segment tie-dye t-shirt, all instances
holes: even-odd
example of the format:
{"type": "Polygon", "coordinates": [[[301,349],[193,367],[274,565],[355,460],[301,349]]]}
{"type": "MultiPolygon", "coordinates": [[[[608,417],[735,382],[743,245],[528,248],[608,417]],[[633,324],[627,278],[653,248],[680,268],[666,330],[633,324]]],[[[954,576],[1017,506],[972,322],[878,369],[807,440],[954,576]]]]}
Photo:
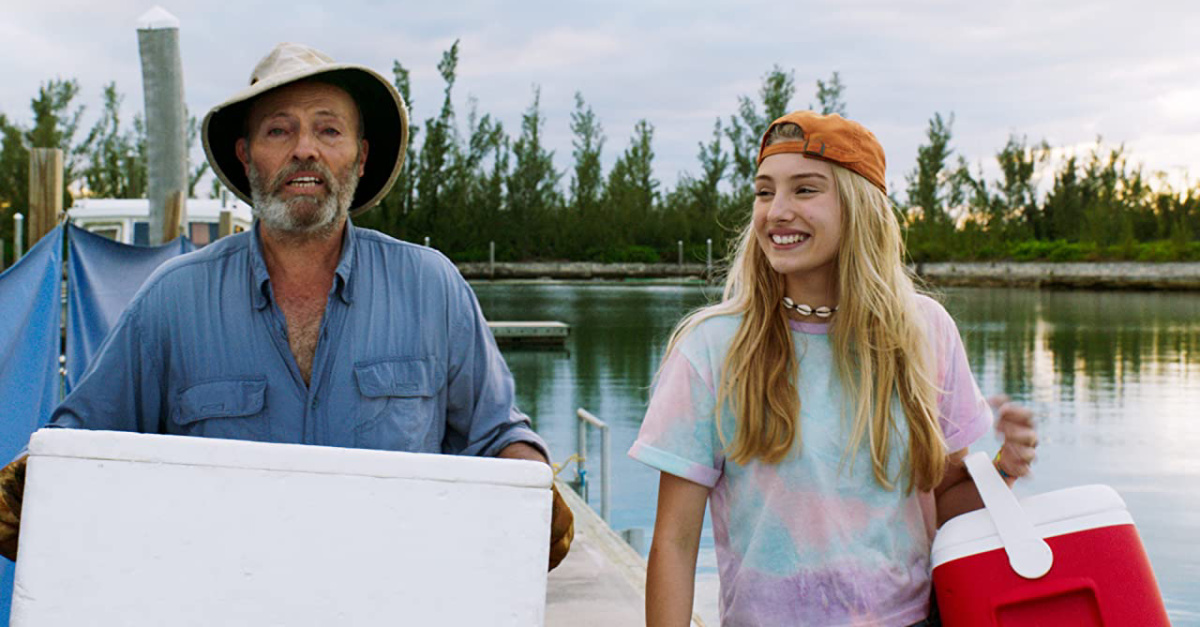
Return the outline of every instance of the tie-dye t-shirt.
{"type": "MultiPolygon", "coordinates": [[[[791,323],[799,363],[798,392],[801,399],[801,446],[779,464],[737,464],[724,458],[715,418],[715,393],[727,349],[741,318],[727,315],[706,319],[685,336],[663,366],[638,438],[628,454],[653,467],[711,488],[710,506],[720,579],[722,625],[775,627],[803,625],[908,625],[927,617],[930,593],[930,549],[935,526],[933,494],[882,489],[875,480],[866,443],[851,462],[843,457],[852,405],[844,395],[825,324],[791,323]]],[[[950,452],[965,448],[991,427],[991,411],[972,376],[958,331],[952,319],[938,303],[921,295],[917,306],[923,313],[940,380],[939,419],[950,452]]],[[[907,429],[901,429],[891,455],[891,476],[897,477],[907,445],[907,429]]],[[[721,422],[728,443],[733,441],[736,422],[726,402],[721,422]]],[[[902,409],[896,399],[892,412],[902,418],[902,409]]]]}

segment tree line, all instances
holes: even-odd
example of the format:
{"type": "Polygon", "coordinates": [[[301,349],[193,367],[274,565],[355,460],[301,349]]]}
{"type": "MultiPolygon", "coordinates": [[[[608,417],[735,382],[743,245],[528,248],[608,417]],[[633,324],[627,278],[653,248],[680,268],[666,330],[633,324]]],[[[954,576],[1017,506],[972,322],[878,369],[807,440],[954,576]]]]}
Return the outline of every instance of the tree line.
{"type": "MultiPolygon", "coordinates": [[[[714,120],[711,135],[697,142],[697,170],[681,173],[675,187],[667,188],[654,174],[654,124],[645,118],[636,122],[608,172],[602,167],[609,137],[597,113],[577,91],[569,122],[572,137],[571,167],[560,171],[543,138],[547,122],[536,86],[517,128],[510,130],[471,98],[464,113],[453,105],[461,46],[455,41],[437,63],[444,87],[437,109],[413,101],[409,70],[397,61],[392,68],[393,82],[409,105],[412,122],[404,169],[392,192],[355,222],[415,242],[426,239],[456,261],[486,261],[492,241],[499,261],[549,259],[630,262],[676,261],[677,241],[684,241],[688,261],[703,261],[709,238],[717,255],[725,253],[733,235],[749,216],[759,134],[770,121],[795,108],[795,74],[776,65],[764,75],[758,94],[739,97],[734,113],[714,120]],[[415,112],[431,111],[420,124],[415,112]]],[[[1049,192],[1039,195],[1035,176],[1046,169],[1052,149],[1014,134],[995,156],[1001,178],[992,182],[951,147],[953,115],[933,115],[912,171],[905,175],[905,198],[892,197],[914,261],[957,259],[1200,259],[1200,186],[1179,190],[1131,163],[1123,147],[1105,148],[1099,141],[1089,156],[1068,156],[1059,165],[1049,192]]],[[[141,115],[122,125],[122,96],[112,82],[104,87],[101,112],[93,127],[82,133],[77,80],[54,79],[44,84],[31,102],[33,125],[24,128],[0,111],[0,238],[12,242],[12,214],[27,206],[28,152],[31,147],[61,147],[68,189],[83,186],[96,197],[144,197],[146,189],[146,133],[141,115]]],[[[847,115],[844,84],[836,71],[826,80],[819,80],[810,109],[847,115]]],[[[190,196],[208,169],[205,162],[190,166],[190,196]]],[[[190,117],[189,145],[197,140],[197,121],[190,117]]],[[[214,176],[208,195],[221,193],[214,176]]]]}
{"type": "Polygon", "coordinates": [[[895,205],[907,229],[909,254],[916,261],[998,259],[1068,261],[1125,260],[1150,261],[1200,260],[1200,184],[1177,190],[1162,173],[1147,173],[1141,165],[1132,164],[1124,146],[1106,147],[1100,138],[1086,155],[1065,154],[1051,173],[1053,178],[1046,193],[1038,194],[1036,175],[1046,170],[1054,150],[1044,141],[1034,143],[1014,133],[994,156],[1001,178],[988,182],[978,166],[973,170],[963,155],[954,160],[951,145],[954,116],[937,113],[929,120],[925,143],[918,148],[917,164],[907,176],[907,199],[895,205]]]}

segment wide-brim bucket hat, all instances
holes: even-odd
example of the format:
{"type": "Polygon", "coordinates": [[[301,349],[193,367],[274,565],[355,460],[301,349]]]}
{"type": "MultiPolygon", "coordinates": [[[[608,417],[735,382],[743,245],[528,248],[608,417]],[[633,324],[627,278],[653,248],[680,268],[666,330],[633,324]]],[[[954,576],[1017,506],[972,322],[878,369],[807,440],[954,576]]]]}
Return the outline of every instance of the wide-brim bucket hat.
{"type": "Polygon", "coordinates": [[[252,73],[249,86],[209,111],[203,121],[202,138],[206,156],[216,176],[243,201],[252,204],[249,180],[235,148],[238,139],[246,136],[245,118],[254,99],[274,89],[303,80],[320,80],[329,82],[347,91],[356,103],[363,119],[364,137],[368,142],[369,154],[350,208],[351,215],[357,215],[378,203],[394,184],[403,165],[408,141],[408,113],[403,99],[394,86],[375,71],[360,65],[334,62],[329,56],[308,46],[292,43],[281,43],[257,64],[252,73]]]}

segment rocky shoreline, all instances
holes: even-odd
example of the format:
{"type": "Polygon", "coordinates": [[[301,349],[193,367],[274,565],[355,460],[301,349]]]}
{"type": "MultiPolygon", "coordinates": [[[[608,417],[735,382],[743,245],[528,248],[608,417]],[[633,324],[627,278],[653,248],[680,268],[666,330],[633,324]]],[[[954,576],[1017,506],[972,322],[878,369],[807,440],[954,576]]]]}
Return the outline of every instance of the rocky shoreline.
{"type": "MultiPolygon", "coordinates": [[[[999,286],[1082,289],[1111,289],[1200,290],[1200,262],[1083,262],[1061,263],[1033,262],[940,262],[917,264],[914,268],[916,273],[931,284],[947,286],[999,286]]],[[[702,281],[712,273],[704,264],[556,262],[501,263],[478,262],[456,264],[465,278],[472,280],[641,280],[665,279],[674,281],[685,280],[702,281]]]]}
{"type": "Polygon", "coordinates": [[[706,264],[633,263],[557,262],[540,262],[498,263],[479,262],[456,264],[463,276],[469,280],[489,279],[502,280],[524,279],[585,280],[664,279],[689,279],[702,280],[706,275],[706,264]]]}
{"type": "Polygon", "coordinates": [[[1110,289],[1200,290],[1200,263],[1194,262],[1083,262],[1061,263],[1035,262],[942,262],[916,265],[914,269],[918,275],[933,284],[951,286],[1009,286],[1043,288],[1110,289]]]}

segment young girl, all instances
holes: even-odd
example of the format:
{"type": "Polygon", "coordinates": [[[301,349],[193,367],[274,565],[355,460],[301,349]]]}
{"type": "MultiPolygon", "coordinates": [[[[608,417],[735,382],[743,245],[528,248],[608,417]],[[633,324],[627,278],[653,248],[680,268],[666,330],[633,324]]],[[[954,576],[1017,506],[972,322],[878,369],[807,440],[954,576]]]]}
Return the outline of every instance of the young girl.
{"type": "MultiPolygon", "coordinates": [[[[647,583],[647,625],[688,625],[691,616],[695,566],[705,504],[710,499],[720,579],[722,626],[865,625],[903,626],[926,623],[930,610],[930,546],[935,527],[952,516],[982,506],[961,462],[969,446],[992,425],[992,413],[973,378],[954,322],[937,302],[916,292],[904,264],[901,232],[885,191],[883,151],[875,137],[861,125],[834,115],[794,112],[770,124],[759,151],[753,212],[732,262],[722,301],[686,317],[672,336],[641,431],[629,455],[662,471],[647,583]]],[[[1029,411],[1004,404],[997,426],[1006,438],[996,462],[1011,482],[1028,471],[1037,441],[1029,411]]]]}

